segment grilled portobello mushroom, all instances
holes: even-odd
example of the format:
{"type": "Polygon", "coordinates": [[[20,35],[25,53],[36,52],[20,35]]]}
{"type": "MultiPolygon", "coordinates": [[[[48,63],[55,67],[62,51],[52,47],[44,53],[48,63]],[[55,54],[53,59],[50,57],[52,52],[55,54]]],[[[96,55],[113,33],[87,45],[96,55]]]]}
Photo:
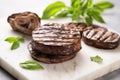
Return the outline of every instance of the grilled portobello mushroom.
{"type": "Polygon", "coordinates": [[[13,30],[23,33],[27,35],[31,35],[33,30],[38,27],[40,26],[40,20],[39,16],[35,13],[29,12],[24,12],[22,13],[16,13],[9,16],[7,20],[8,22],[11,26],[13,30]]]}
{"type": "Polygon", "coordinates": [[[30,43],[32,47],[32,51],[29,49],[30,52],[32,57],[42,62],[49,63],[57,63],[65,61],[73,58],[76,54],[81,48],[81,38],[80,33],[78,29],[65,26],[61,25],[54,26],[50,26],[46,25],[48,26],[40,26],[40,27],[35,29],[34,31],[33,29],[32,35],[32,39],[31,43],[30,43]],[[35,56],[38,54],[39,54],[39,56],[35,56]]]}
{"type": "Polygon", "coordinates": [[[32,46],[33,45],[29,44],[28,48],[31,55],[33,59],[37,60],[38,61],[50,64],[51,63],[58,63],[66,61],[71,59],[75,57],[76,55],[76,53],[67,55],[60,55],[46,54],[41,52],[37,50],[33,50],[32,46]]]}
{"type": "Polygon", "coordinates": [[[85,43],[91,46],[99,48],[108,49],[113,49],[117,47],[119,45],[120,37],[117,33],[112,32],[103,27],[95,26],[97,25],[91,25],[93,26],[88,26],[84,32],[83,33],[82,38],[85,43]]]}
{"type": "Polygon", "coordinates": [[[69,27],[74,29],[77,28],[82,36],[82,33],[87,26],[85,23],[80,23],[70,22],[68,23],[61,24],[59,23],[48,23],[43,25],[46,26],[57,26],[61,25],[69,27]]]}
{"type": "Polygon", "coordinates": [[[64,24],[69,27],[76,27],[80,32],[81,34],[81,36],[84,30],[87,26],[85,23],[80,23],[71,22],[64,24]]]}
{"type": "Polygon", "coordinates": [[[74,51],[79,51],[81,47],[81,38],[79,34],[80,34],[78,30],[76,28],[74,29],[69,27],[63,26],[41,26],[40,28],[36,28],[33,32],[32,34],[33,42],[32,40],[32,45],[34,49],[39,50],[44,53],[49,54],[67,54],[74,53],[74,51]]]}

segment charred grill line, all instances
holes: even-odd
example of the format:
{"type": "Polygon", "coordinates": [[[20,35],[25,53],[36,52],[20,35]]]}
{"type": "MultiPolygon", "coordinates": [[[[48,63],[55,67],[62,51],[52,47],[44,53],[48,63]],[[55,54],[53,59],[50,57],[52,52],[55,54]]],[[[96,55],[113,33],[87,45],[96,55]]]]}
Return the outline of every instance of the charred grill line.
{"type": "Polygon", "coordinates": [[[111,39],[111,38],[114,34],[113,32],[112,34],[108,36],[108,38],[105,39],[104,42],[109,42],[109,37],[111,39]]]}
{"type": "Polygon", "coordinates": [[[95,35],[99,32],[94,32],[92,36],[91,35],[91,40],[95,35]]]}
{"type": "Polygon", "coordinates": [[[53,31],[55,32],[51,31],[47,31],[39,32],[41,31],[37,31],[32,33],[39,34],[43,34],[47,33],[58,34],[56,33],[62,34],[66,34],[67,33],[68,34],[69,32],[69,35],[74,34],[72,35],[77,34],[79,33],[77,32],[70,31],[72,32],[68,31],[53,31]]]}
{"type": "Polygon", "coordinates": [[[46,36],[42,37],[34,37],[37,38],[44,38],[42,39],[47,38],[51,38],[64,39],[79,39],[80,37],[79,36],[75,37],[69,37],[71,38],[64,37],[52,36],[46,36]]]}
{"type": "Polygon", "coordinates": [[[94,29],[93,29],[89,31],[86,36],[88,38],[90,38],[94,35],[95,31],[94,29]]]}
{"type": "Polygon", "coordinates": [[[107,31],[108,30],[104,30],[104,32],[100,35],[99,36],[98,34],[99,38],[96,39],[100,41],[100,39],[107,31]]]}
{"type": "Polygon", "coordinates": [[[109,32],[110,31],[106,31],[102,36],[100,39],[100,41],[104,41],[103,42],[108,38],[111,36],[112,36],[112,34],[108,34],[109,32]]]}

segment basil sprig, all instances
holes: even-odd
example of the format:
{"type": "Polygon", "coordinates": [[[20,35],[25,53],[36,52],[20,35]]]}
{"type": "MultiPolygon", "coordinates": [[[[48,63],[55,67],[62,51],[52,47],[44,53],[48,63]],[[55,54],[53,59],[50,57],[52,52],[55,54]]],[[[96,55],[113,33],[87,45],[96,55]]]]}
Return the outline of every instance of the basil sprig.
{"type": "Polygon", "coordinates": [[[34,70],[39,69],[43,69],[45,68],[36,62],[29,60],[28,61],[22,62],[20,63],[20,67],[24,68],[25,69],[34,70]]]}
{"type": "MultiPolygon", "coordinates": [[[[56,2],[51,4],[47,6],[43,13],[42,19],[47,19],[52,17],[56,15],[56,13],[62,11],[62,9],[66,8],[66,6],[63,2],[59,1],[56,2]]],[[[61,15],[61,14],[60,13],[60,15],[61,15]]]]}
{"type": "Polygon", "coordinates": [[[24,38],[22,37],[8,37],[4,40],[10,43],[12,43],[11,50],[17,49],[20,45],[20,42],[24,42],[24,38]]]}
{"type": "Polygon", "coordinates": [[[92,21],[95,20],[101,23],[105,23],[105,22],[102,17],[101,14],[102,14],[104,10],[111,8],[115,7],[114,6],[112,3],[104,0],[103,2],[103,0],[99,2],[95,3],[94,4],[93,0],[71,0],[71,4],[70,6],[66,6],[64,2],[60,1],[55,2],[47,6],[43,13],[42,18],[42,19],[46,19],[60,17],[68,17],[66,16],[72,17],[70,18],[74,21],[79,21],[77,22],[81,21],[85,22],[89,25],[90,25],[94,22],[92,21]]]}
{"type": "Polygon", "coordinates": [[[102,63],[103,60],[100,56],[96,55],[97,56],[90,57],[91,61],[98,63],[102,63]]]}

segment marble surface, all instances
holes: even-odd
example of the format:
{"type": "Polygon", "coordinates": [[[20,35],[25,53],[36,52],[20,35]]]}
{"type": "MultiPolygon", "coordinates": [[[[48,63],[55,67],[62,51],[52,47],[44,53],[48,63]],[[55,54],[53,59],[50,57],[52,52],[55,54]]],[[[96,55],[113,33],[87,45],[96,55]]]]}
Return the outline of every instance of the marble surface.
{"type": "MultiPolygon", "coordinates": [[[[47,5],[45,4],[46,2],[41,4],[40,0],[30,0],[32,1],[27,0],[23,1],[24,0],[11,0],[13,1],[3,0],[5,1],[0,1],[0,8],[1,12],[0,19],[3,17],[5,17],[14,12],[27,11],[29,11],[33,10],[33,7],[36,11],[40,12],[38,11],[39,7],[42,7],[47,5]]],[[[108,22],[106,22],[108,26],[108,28],[111,28],[115,30],[120,33],[120,29],[118,28],[120,28],[119,23],[120,19],[120,15],[118,14],[120,14],[119,7],[120,9],[120,4],[119,0],[108,0],[114,3],[116,5],[114,9],[106,11],[103,16],[106,17],[107,15],[107,17],[109,16],[108,20],[105,20],[108,22]]],[[[97,79],[98,80],[118,80],[120,79],[119,75],[120,77],[119,73],[120,75],[120,70],[117,70],[113,72],[102,77],[97,79]]],[[[3,80],[14,80],[15,78],[10,75],[5,71],[3,70],[5,69],[0,68],[0,79],[3,80]]],[[[47,0],[49,4],[51,1],[49,0],[49,1],[47,0]]],[[[52,0],[54,1],[56,0],[52,0]]]]}

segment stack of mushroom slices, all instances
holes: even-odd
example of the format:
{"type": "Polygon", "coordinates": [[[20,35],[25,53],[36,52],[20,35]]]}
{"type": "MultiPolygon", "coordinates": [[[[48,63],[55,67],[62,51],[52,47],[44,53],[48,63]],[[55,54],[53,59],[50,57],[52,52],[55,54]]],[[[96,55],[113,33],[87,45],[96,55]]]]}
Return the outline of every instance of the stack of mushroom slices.
{"type": "Polygon", "coordinates": [[[41,61],[39,62],[50,63],[58,63],[69,60],[73,58],[74,58],[77,53],[81,48],[81,38],[80,33],[78,29],[69,27],[62,25],[43,25],[45,26],[40,26],[40,27],[35,29],[32,33],[32,39],[31,43],[30,43],[28,48],[32,57],[36,60],[41,61]]]}

